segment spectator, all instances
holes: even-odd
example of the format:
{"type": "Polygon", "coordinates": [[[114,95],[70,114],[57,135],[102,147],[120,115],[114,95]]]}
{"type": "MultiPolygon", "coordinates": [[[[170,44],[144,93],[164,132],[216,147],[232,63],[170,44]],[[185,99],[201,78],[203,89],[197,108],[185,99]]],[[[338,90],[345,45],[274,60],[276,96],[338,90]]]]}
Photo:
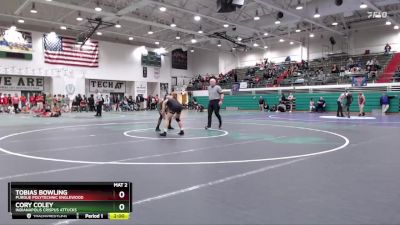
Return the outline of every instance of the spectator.
{"type": "Polygon", "coordinates": [[[316,112],[321,112],[321,113],[325,111],[326,106],[326,102],[322,96],[321,96],[318,101],[317,104],[316,108],[316,112]]]}
{"type": "Polygon", "coordinates": [[[0,112],[1,114],[4,110],[4,96],[1,92],[0,94],[0,112]]]}
{"type": "Polygon", "coordinates": [[[35,98],[35,101],[37,106],[37,110],[42,110],[44,106],[44,103],[45,99],[43,95],[41,94],[37,94],[35,98]]]}
{"type": "Polygon", "coordinates": [[[31,96],[30,94],[29,100],[29,104],[30,108],[34,108],[32,107],[36,106],[36,102],[35,98],[36,100],[36,96],[37,95],[33,94],[31,96]]]}
{"type": "Polygon", "coordinates": [[[391,50],[391,46],[387,43],[384,48],[384,54],[387,55],[389,54],[391,50]]]}
{"type": "Polygon", "coordinates": [[[293,103],[295,99],[295,98],[291,92],[288,97],[289,105],[290,109],[289,112],[291,113],[293,109],[293,103]]]}
{"type": "Polygon", "coordinates": [[[277,107],[277,111],[275,112],[285,112],[286,110],[286,104],[285,106],[284,102],[281,101],[278,105],[277,107]]]}
{"type": "Polygon", "coordinates": [[[366,99],[362,92],[359,92],[358,98],[359,110],[360,110],[359,112],[359,116],[365,116],[364,107],[365,107],[366,99]]]}
{"type": "Polygon", "coordinates": [[[26,97],[23,93],[20,98],[21,104],[21,108],[24,109],[25,108],[27,104],[26,105],[27,99],[26,97]]]}
{"type": "Polygon", "coordinates": [[[317,109],[315,107],[315,103],[313,99],[313,98],[311,98],[309,104],[309,112],[313,112],[317,109]]]}
{"type": "Polygon", "coordinates": [[[68,95],[66,95],[65,100],[65,104],[68,109],[66,110],[70,111],[70,109],[71,105],[70,107],[71,100],[68,95]]]}
{"type": "Polygon", "coordinates": [[[261,97],[260,95],[259,100],[259,105],[260,111],[264,111],[265,103],[265,101],[262,95],[261,97]]]}
{"type": "Polygon", "coordinates": [[[388,111],[390,103],[390,100],[388,95],[386,94],[388,93],[383,92],[381,97],[380,100],[380,104],[382,108],[382,114],[384,114],[388,111]]]}
{"type": "Polygon", "coordinates": [[[13,98],[12,99],[12,106],[13,104],[15,114],[19,113],[20,112],[19,105],[19,99],[18,94],[15,94],[13,98]]]}
{"type": "Polygon", "coordinates": [[[339,72],[340,73],[339,69],[336,64],[333,64],[331,72],[332,74],[336,74],[336,76],[339,72]]]}

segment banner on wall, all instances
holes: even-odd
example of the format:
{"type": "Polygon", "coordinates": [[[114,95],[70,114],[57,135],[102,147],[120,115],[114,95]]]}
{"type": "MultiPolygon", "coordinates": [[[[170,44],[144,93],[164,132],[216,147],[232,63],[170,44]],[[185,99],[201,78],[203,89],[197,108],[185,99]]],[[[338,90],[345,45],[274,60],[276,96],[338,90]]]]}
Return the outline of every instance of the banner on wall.
{"type": "Polygon", "coordinates": [[[20,31],[18,30],[9,28],[9,29],[0,28],[0,58],[15,58],[32,60],[32,51],[33,53],[32,44],[32,34],[29,32],[20,31]]]}
{"type": "Polygon", "coordinates": [[[367,86],[368,80],[368,75],[363,75],[361,76],[353,76],[352,79],[352,86],[354,87],[358,87],[367,86]]]}
{"type": "Polygon", "coordinates": [[[247,89],[248,85],[248,83],[246,82],[240,82],[240,89],[247,89]]]}
{"type": "Polygon", "coordinates": [[[147,97],[147,82],[137,81],[135,83],[135,91],[136,95],[137,95],[141,94],[143,97],[147,97]]]}
{"type": "Polygon", "coordinates": [[[0,76],[0,91],[43,91],[44,89],[44,77],[35,77],[15,76],[0,76]]]}
{"type": "Polygon", "coordinates": [[[103,93],[126,93],[126,82],[124,81],[119,81],[99,80],[89,80],[89,92],[94,93],[98,92],[103,93]]]}
{"type": "Polygon", "coordinates": [[[182,69],[187,70],[187,51],[183,51],[182,49],[176,49],[172,51],[172,68],[177,69],[182,69]]]}
{"type": "Polygon", "coordinates": [[[168,94],[169,89],[168,88],[169,84],[168,86],[168,83],[160,83],[160,97],[162,97],[162,98],[167,94],[168,94]]]}

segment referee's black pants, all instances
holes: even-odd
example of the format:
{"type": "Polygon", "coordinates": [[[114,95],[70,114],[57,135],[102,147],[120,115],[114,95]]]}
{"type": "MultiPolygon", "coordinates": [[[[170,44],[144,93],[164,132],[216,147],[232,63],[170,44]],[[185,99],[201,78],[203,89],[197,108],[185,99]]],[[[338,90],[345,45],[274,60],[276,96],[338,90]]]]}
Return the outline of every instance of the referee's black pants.
{"type": "Polygon", "coordinates": [[[209,128],[211,127],[212,119],[212,115],[214,111],[215,113],[215,114],[219,121],[219,127],[223,126],[222,125],[222,121],[221,117],[219,113],[220,108],[219,103],[220,100],[218,99],[214,99],[216,100],[211,100],[209,101],[208,110],[208,122],[207,127],[209,128]]]}
{"type": "Polygon", "coordinates": [[[101,118],[102,114],[102,106],[103,105],[100,104],[96,105],[96,116],[100,116],[101,118]]]}

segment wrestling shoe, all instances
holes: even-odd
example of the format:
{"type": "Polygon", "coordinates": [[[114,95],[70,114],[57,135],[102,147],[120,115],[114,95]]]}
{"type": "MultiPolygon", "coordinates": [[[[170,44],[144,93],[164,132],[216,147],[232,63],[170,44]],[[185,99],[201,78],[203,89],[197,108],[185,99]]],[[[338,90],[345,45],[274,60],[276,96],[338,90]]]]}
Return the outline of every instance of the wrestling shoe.
{"type": "Polygon", "coordinates": [[[163,137],[167,136],[167,133],[165,132],[158,134],[163,137]]]}
{"type": "Polygon", "coordinates": [[[172,127],[168,127],[168,130],[174,130],[176,128],[172,127]]]}
{"type": "Polygon", "coordinates": [[[155,129],[156,132],[160,132],[161,130],[158,128],[155,129]]]}
{"type": "Polygon", "coordinates": [[[178,134],[178,135],[182,135],[180,136],[184,135],[184,131],[182,129],[178,134]]]}

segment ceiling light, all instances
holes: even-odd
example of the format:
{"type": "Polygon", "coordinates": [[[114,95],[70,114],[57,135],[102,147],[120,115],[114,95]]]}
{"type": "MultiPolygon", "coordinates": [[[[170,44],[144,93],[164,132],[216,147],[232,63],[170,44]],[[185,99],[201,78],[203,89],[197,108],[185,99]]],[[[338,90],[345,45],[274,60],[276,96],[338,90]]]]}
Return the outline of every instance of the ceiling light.
{"type": "Polygon", "coordinates": [[[363,9],[367,8],[368,7],[367,4],[363,3],[361,3],[360,8],[363,9]]]}
{"type": "Polygon", "coordinates": [[[152,31],[152,27],[150,25],[149,29],[148,34],[151,35],[155,32],[152,31]]]}
{"type": "Polygon", "coordinates": [[[267,49],[268,47],[269,46],[264,46],[264,49],[267,49]]]}
{"type": "Polygon", "coordinates": [[[15,30],[14,31],[18,28],[14,25],[13,25],[12,26],[11,25],[9,29],[11,30],[15,30]]]}
{"type": "Polygon", "coordinates": [[[243,40],[242,39],[241,37],[237,37],[237,39],[239,42],[243,40]]]}
{"type": "Polygon", "coordinates": [[[266,31],[264,34],[264,36],[268,36],[269,35],[266,31]]]}
{"type": "Polygon", "coordinates": [[[337,26],[338,24],[339,23],[335,21],[331,24],[334,26],[337,26]]]}
{"type": "Polygon", "coordinates": [[[38,13],[38,12],[35,7],[35,3],[32,3],[32,7],[30,11],[30,12],[34,14],[38,13]]]}
{"type": "Polygon", "coordinates": [[[179,31],[176,36],[176,40],[180,40],[181,39],[179,31]]]}
{"type": "Polygon", "coordinates": [[[197,43],[197,41],[194,37],[192,40],[191,38],[191,43],[194,43],[192,44],[197,43]]]}
{"type": "Polygon", "coordinates": [[[254,47],[258,47],[259,45],[256,43],[253,44],[254,47]]]}
{"type": "Polygon", "coordinates": [[[133,37],[129,37],[128,40],[132,41],[134,38],[133,37]]]}
{"type": "Polygon", "coordinates": [[[385,25],[386,24],[387,25],[391,25],[391,22],[390,21],[386,21],[385,25]]]}
{"type": "Polygon", "coordinates": [[[255,22],[256,21],[260,20],[260,18],[258,14],[258,10],[257,9],[254,17],[255,22]]]}
{"type": "Polygon", "coordinates": [[[102,7],[101,9],[99,2],[97,1],[95,9],[95,11],[100,12],[102,11],[102,7]]]}
{"type": "Polygon", "coordinates": [[[302,1],[298,0],[298,3],[296,7],[296,10],[302,10],[303,8],[302,4],[301,6],[301,2],[302,1]]]}
{"type": "Polygon", "coordinates": [[[82,21],[83,19],[81,16],[81,12],[78,12],[78,15],[76,19],[78,21],[82,21]]]}
{"type": "Polygon", "coordinates": [[[194,17],[195,22],[196,21],[200,21],[201,19],[201,17],[197,15],[195,16],[194,17]]]}
{"type": "Polygon", "coordinates": [[[161,7],[158,9],[162,12],[165,12],[167,10],[166,7],[161,7]]]}
{"type": "Polygon", "coordinates": [[[97,32],[96,34],[99,36],[103,35],[102,34],[102,32],[97,32]]]}
{"type": "Polygon", "coordinates": [[[47,2],[51,2],[53,0],[46,0],[47,2]]]}
{"type": "Polygon", "coordinates": [[[161,44],[157,41],[154,43],[157,45],[161,44]]]}
{"type": "Polygon", "coordinates": [[[67,30],[67,27],[65,26],[60,26],[60,29],[63,30],[67,30]]]}
{"type": "Polygon", "coordinates": [[[300,29],[296,29],[296,30],[294,31],[298,33],[302,31],[300,29]]]}
{"type": "Polygon", "coordinates": [[[236,48],[234,47],[232,47],[232,50],[236,50],[236,48]]]}
{"type": "Polygon", "coordinates": [[[290,45],[293,45],[295,43],[292,41],[291,40],[290,45]]]}
{"type": "Polygon", "coordinates": [[[275,22],[276,25],[279,25],[281,23],[279,19],[278,18],[275,22]]]}
{"type": "Polygon", "coordinates": [[[121,28],[122,27],[119,22],[118,20],[117,23],[115,25],[116,28],[121,28]]]}
{"type": "Polygon", "coordinates": [[[169,25],[172,27],[176,27],[175,21],[173,17],[172,19],[172,23],[169,25]]]}
{"type": "Polygon", "coordinates": [[[217,45],[219,47],[221,47],[221,42],[219,41],[217,45]]]}
{"type": "Polygon", "coordinates": [[[313,38],[315,36],[313,35],[315,34],[311,33],[310,32],[309,37],[313,38]]]}
{"type": "Polygon", "coordinates": [[[203,33],[202,26],[200,26],[198,32],[200,34],[202,34],[203,33]]]}
{"type": "Polygon", "coordinates": [[[194,49],[191,49],[190,52],[193,53],[194,51],[194,49]]]}
{"type": "Polygon", "coordinates": [[[19,23],[23,23],[26,22],[22,19],[19,19],[18,22],[19,23]]]}
{"type": "Polygon", "coordinates": [[[320,18],[320,15],[318,11],[318,8],[316,8],[315,11],[314,18],[320,18]]]}
{"type": "Polygon", "coordinates": [[[399,28],[398,24],[397,26],[396,24],[393,28],[396,30],[400,29],[399,28]]]}
{"type": "Polygon", "coordinates": [[[228,28],[229,26],[229,24],[224,24],[223,27],[228,28]]]}
{"type": "Polygon", "coordinates": [[[286,40],[282,39],[279,39],[279,42],[284,42],[286,40]]]}

